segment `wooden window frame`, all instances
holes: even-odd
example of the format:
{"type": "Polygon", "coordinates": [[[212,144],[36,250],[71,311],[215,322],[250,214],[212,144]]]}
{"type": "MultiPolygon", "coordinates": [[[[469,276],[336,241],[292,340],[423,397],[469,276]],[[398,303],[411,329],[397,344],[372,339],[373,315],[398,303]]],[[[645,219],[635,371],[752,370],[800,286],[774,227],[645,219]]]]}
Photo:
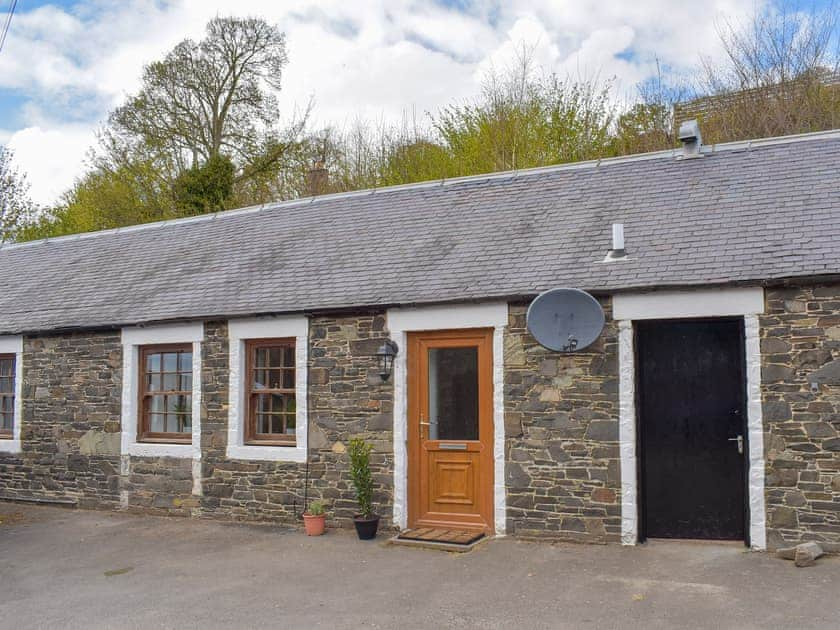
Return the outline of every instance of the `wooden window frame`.
{"type": "MultiPolygon", "coordinates": [[[[256,394],[280,394],[291,395],[295,400],[295,409],[297,409],[297,370],[295,364],[290,368],[293,372],[293,386],[289,388],[273,388],[258,390],[254,388],[255,351],[260,348],[281,347],[290,347],[295,350],[295,356],[297,356],[296,338],[292,337],[286,338],[254,339],[245,339],[245,358],[246,364],[244,390],[246,414],[244,423],[245,427],[244,444],[251,445],[295,447],[297,442],[295,434],[257,434],[256,429],[256,394]]],[[[297,416],[294,423],[297,428],[297,416]]]]}
{"type": "MultiPolygon", "coordinates": [[[[191,371],[195,360],[193,343],[175,343],[171,344],[156,344],[139,346],[138,359],[138,417],[137,442],[179,444],[192,444],[192,433],[180,432],[151,432],[150,427],[151,419],[147,407],[147,400],[154,395],[190,395],[191,407],[195,402],[193,394],[195,383],[189,392],[180,390],[164,390],[153,392],[147,391],[147,382],[146,359],[148,355],[175,351],[180,352],[189,352],[194,355],[191,364],[191,371]]],[[[193,421],[191,416],[191,427],[193,421]]]]}
{"type": "MultiPolygon", "coordinates": [[[[12,372],[11,377],[12,389],[11,393],[0,393],[0,401],[6,398],[10,398],[12,402],[11,409],[11,429],[6,429],[0,428],[0,439],[13,439],[14,432],[15,414],[17,379],[17,355],[13,353],[0,353],[0,360],[12,360],[12,372]]],[[[2,409],[2,403],[0,403],[0,409],[2,409]]]]}

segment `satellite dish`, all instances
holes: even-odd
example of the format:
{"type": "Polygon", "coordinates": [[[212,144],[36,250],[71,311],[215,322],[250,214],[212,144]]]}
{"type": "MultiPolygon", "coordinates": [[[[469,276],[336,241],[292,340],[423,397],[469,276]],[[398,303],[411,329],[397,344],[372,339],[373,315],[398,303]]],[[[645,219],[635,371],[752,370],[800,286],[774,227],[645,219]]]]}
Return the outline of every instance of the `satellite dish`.
{"type": "Polygon", "coordinates": [[[582,290],[571,288],[559,288],[546,291],[537,296],[530,305],[527,312],[526,323],[528,330],[541,345],[551,350],[565,352],[571,352],[585,348],[594,342],[602,331],[605,321],[604,313],[599,303],[593,296],[582,290]]]}

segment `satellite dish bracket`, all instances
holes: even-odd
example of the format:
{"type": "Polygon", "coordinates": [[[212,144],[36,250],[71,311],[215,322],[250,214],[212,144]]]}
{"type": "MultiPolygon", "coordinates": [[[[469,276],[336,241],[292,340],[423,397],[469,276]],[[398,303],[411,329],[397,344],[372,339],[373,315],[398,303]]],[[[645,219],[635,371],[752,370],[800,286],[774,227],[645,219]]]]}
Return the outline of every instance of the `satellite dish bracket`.
{"type": "Polygon", "coordinates": [[[573,352],[577,349],[578,341],[572,334],[569,334],[568,339],[568,344],[564,345],[561,351],[564,352],[573,352]]]}

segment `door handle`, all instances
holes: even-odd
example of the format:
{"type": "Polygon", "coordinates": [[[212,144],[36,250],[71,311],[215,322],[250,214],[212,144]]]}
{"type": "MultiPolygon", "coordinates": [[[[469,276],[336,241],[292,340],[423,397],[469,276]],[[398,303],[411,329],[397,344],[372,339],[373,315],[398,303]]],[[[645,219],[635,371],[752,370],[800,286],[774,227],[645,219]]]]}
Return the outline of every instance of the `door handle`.
{"type": "Polygon", "coordinates": [[[728,438],[728,441],[733,441],[737,442],[737,446],[739,454],[744,454],[744,440],[743,435],[739,435],[733,438],[728,438]]]}
{"type": "MultiPolygon", "coordinates": [[[[425,421],[422,412],[419,419],[419,427],[420,439],[423,440],[423,426],[431,427],[438,424],[437,420],[433,419],[427,422],[425,421]]],[[[431,432],[431,429],[428,430],[431,432]]]]}
{"type": "Polygon", "coordinates": [[[431,426],[431,423],[429,422],[424,421],[422,412],[420,415],[419,424],[419,437],[422,442],[423,438],[423,426],[431,426]]]}

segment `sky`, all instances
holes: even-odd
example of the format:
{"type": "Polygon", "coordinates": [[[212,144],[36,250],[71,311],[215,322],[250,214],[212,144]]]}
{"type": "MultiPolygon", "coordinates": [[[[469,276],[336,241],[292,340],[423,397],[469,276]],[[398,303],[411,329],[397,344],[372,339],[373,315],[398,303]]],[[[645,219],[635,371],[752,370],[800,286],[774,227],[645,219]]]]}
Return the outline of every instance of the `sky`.
{"type": "MultiPolygon", "coordinates": [[[[217,15],[257,15],[279,25],[287,37],[289,62],[284,72],[281,96],[283,116],[289,118],[313,98],[315,126],[326,124],[347,125],[356,119],[397,120],[407,112],[422,114],[454,101],[474,98],[488,69],[508,66],[523,43],[534,48],[534,60],[543,71],[581,77],[614,77],[628,95],[636,83],[655,75],[657,61],[676,72],[687,71],[698,62],[700,53],[714,58],[722,54],[714,31],[723,16],[741,21],[771,0],[713,0],[685,2],[666,0],[241,0],[57,0],[53,2],[19,0],[0,59],[0,142],[13,148],[19,168],[28,175],[33,201],[43,205],[54,203],[85,169],[85,156],[108,112],[139,88],[143,65],[160,58],[184,37],[200,39],[207,20],[217,15]]],[[[0,0],[0,25],[4,22],[9,0],[0,0]]]]}

